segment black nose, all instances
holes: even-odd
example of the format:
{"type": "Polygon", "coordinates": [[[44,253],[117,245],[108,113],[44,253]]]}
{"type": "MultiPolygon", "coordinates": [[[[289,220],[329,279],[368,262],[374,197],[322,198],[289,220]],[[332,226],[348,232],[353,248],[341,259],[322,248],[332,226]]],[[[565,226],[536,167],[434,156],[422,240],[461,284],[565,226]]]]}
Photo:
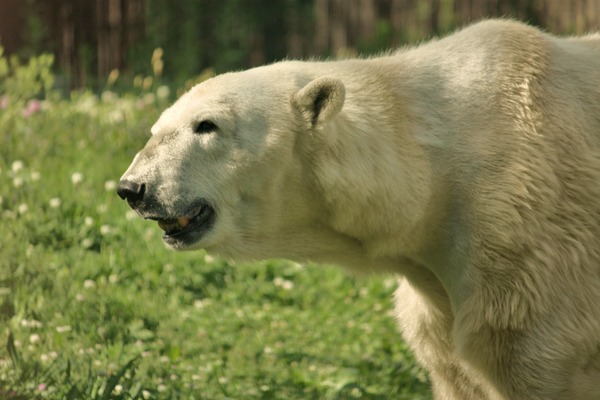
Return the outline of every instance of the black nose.
{"type": "Polygon", "coordinates": [[[139,183],[127,180],[120,180],[117,190],[117,194],[123,199],[131,203],[138,202],[142,200],[145,192],[146,187],[144,183],[139,183]]]}

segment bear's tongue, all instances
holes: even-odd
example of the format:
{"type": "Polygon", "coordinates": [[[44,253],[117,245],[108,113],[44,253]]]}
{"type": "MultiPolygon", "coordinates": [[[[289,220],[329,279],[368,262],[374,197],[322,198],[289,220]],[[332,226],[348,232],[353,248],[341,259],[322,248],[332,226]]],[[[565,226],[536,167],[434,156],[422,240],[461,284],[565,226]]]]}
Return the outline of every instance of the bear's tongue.
{"type": "Polygon", "coordinates": [[[189,225],[190,219],[186,217],[179,217],[176,219],[158,220],[158,224],[161,229],[167,233],[184,229],[189,225]]]}

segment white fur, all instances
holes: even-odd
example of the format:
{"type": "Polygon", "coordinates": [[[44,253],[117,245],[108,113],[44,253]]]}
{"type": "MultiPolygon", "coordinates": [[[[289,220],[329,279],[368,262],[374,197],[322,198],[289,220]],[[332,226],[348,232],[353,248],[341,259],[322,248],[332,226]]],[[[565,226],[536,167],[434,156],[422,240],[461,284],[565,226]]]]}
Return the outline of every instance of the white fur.
{"type": "Polygon", "coordinates": [[[285,258],[337,263],[359,271],[387,271],[403,275],[396,297],[398,318],[405,338],[421,363],[430,371],[436,399],[600,399],[600,35],[561,39],[516,22],[487,20],[448,37],[380,58],[329,62],[287,61],[242,72],[225,74],[198,85],[164,112],[153,129],[153,136],[123,178],[144,183],[170,216],[198,197],[206,199],[217,209],[214,228],[194,246],[236,259],[285,258]],[[207,118],[218,125],[218,131],[201,135],[192,132],[194,124],[207,118]]]}

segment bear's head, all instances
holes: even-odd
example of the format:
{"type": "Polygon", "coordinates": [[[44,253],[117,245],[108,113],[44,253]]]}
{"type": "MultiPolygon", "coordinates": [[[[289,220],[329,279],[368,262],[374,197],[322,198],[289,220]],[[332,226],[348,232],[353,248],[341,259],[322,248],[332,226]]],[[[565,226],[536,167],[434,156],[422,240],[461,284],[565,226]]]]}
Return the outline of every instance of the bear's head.
{"type": "Polygon", "coordinates": [[[157,221],[164,234],[164,241],[171,247],[178,250],[203,248],[234,258],[288,257],[285,247],[310,246],[310,241],[319,239],[313,233],[319,223],[319,205],[310,171],[311,151],[307,143],[316,133],[326,128],[344,106],[345,88],[340,80],[329,77],[298,76],[297,68],[285,68],[285,62],[246,71],[221,75],[199,84],[184,95],[162,114],[152,129],[152,137],[136,156],[119,183],[118,193],[143,218],[157,221]]]}

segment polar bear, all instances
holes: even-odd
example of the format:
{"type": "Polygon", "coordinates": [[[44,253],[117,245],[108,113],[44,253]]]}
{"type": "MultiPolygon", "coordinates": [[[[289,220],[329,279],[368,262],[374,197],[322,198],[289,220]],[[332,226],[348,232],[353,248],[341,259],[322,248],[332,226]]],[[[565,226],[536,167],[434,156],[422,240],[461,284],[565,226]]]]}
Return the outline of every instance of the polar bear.
{"type": "Polygon", "coordinates": [[[507,20],[486,20],[439,40],[373,58],[338,61],[286,61],[245,71],[220,75],[191,89],[161,115],[146,146],[138,153],[120,181],[118,192],[142,217],[157,221],[168,245],[177,250],[202,248],[236,260],[275,258],[334,263],[359,271],[395,273],[402,277],[396,295],[397,317],[405,339],[430,374],[436,399],[600,399],[600,35],[559,39],[527,25],[507,20]]]}

